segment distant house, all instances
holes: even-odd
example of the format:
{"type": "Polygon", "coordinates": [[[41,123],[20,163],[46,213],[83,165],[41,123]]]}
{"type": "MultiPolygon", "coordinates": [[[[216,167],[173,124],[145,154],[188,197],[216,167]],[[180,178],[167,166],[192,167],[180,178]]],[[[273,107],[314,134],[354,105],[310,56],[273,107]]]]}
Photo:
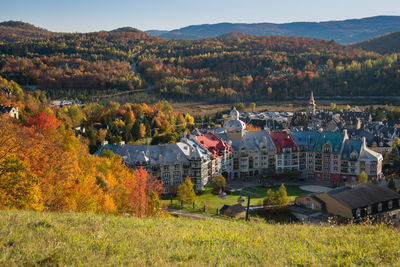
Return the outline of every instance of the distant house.
{"type": "Polygon", "coordinates": [[[236,204],[234,205],[224,205],[220,210],[220,214],[226,216],[233,218],[240,219],[245,218],[246,213],[246,209],[240,204],[236,204]]]}
{"type": "Polygon", "coordinates": [[[312,195],[299,197],[296,198],[295,203],[298,206],[310,209],[322,210],[332,215],[339,216],[349,219],[359,220],[371,216],[380,216],[387,215],[398,218],[400,214],[400,194],[397,193],[386,187],[377,185],[370,183],[366,183],[353,186],[349,185],[332,190],[325,193],[317,193],[312,195]]]}
{"type": "Polygon", "coordinates": [[[8,114],[9,117],[17,119],[19,118],[19,114],[18,107],[15,108],[10,106],[5,106],[0,104],[0,114],[8,114]]]}
{"type": "Polygon", "coordinates": [[[11,88],[3,87],[5,88],[1,88],[0,93],[0,95],[3,94],[7,97],[10,97],[12,95],[12,91],[11,88]]]}

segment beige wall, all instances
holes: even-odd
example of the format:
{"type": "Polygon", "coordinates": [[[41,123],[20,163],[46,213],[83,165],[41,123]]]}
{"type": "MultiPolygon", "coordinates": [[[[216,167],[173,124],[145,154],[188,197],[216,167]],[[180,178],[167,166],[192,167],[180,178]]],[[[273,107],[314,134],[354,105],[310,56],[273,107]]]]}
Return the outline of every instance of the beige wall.
{"type": "Polygon", "coordinates": [[[321,205],[322,204],[313,198],[309,196],[301,196],[303,197],[298,197],[295,199],[295,203],[298,205],[303,206],[308,208],[312,208],[312,204],[314,204],[314,209],[316,210],[320,210],[322,209],[321,205]]]}
{"type": "Polygon", "coordinates": [[[353,217],[351,209],[339,202],[326,193],[319,193],[314,195],[325,203],[326,207],[326,211],[334,215],[339,215],[346,218],[350,218],[351,219],[353,217]]]}

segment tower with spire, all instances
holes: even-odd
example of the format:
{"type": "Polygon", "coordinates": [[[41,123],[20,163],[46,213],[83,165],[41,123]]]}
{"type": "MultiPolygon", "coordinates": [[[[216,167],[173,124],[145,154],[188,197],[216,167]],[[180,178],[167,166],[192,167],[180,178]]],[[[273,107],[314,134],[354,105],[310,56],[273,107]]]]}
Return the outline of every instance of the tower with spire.
{"type": "Polygon", "coordinates": [[[316,105],[313,94],[313,91],[311,91],[310,98],[308,105],[308,116],[311,117],[314,115],[315,115],[316,111],[316,105]]]}

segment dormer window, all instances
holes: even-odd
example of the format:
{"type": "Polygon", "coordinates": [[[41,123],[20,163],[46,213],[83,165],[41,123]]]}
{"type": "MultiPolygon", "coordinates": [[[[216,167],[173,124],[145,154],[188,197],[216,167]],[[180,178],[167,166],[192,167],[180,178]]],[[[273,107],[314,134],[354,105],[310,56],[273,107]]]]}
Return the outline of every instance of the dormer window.
{"type": "Polygon", "coordinates": [[[353,152],[350,154],[350,158],[353,160],[356,160],[358,156],[359,155],[355,152],[353,152]]]}
{"type": "Polygon", "coordinates": [[[330,153],[331,152],[331,148],[330,145],[326,144],[323,148],[323,151],[326,153],[330,153]]]}

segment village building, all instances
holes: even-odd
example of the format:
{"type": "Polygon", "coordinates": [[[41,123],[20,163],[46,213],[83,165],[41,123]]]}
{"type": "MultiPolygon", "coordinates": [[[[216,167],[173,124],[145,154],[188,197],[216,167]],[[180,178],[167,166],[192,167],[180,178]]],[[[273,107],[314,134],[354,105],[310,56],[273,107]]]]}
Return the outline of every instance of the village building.
{"type": "Polygon", "coordinates": [[[301,173],[301,177],[310,179],[314,178],[314,148],[320,134],[321,133],[310,131],[293,131],[292,134],[293,138],[298,146],[299,152],[299,170],[301,173]]]}
{"type": "MultiPolygon", "coordinates": [[[[307,196],[302,196],[295,199],[296,206],[308,209],[323,211],[331,215],[338,216],[348,219],[355,220],[360,220],[369,217],[380,217],[385,216],[399,218],[400,210],[400,194],[399,194],[384,186],[377,185],[369,183],[355,185],[351,184],[331,190],[325,193],[317,193],[307,196]]],[[[300,209],[294,210],[298,213],[302,213],[300,209]]],[[[308,211],[304,212],[309,214],[308,211]]]]}
{"type": "Polygon", "coordinates": [[[19,119],[19,112],[18,107],[7,106],[3,105],[0,104],[0,114],[5,114],[9,116],[11,118],[19,119]]]}
{"type": "Polygon", "coordinates": [[[323,132],[319,135],[314,148],[314,177],[316,180],[329,181],[335,183],[340,180],[340,159],[341,151],[343,144],[344,140],[348,138],[346,130],[344,133],[336,132],[323,132]]]}
{"type": "Polygon", "coordinates": [[[205,148],[211,153],[212,157],[212,177],[218,174],[222,175],[228,180],[230,180],[233,172],[233,162],[232,149],[227,142],[224,141],[217,136],[211,132],[206,132],[208,133],[200,134],[193,137],[199,144],[205,148]]]}
{"type": "Polygon", "coordinates": [[[361,140],[346,140],[343,149],[341,157],[341,177],[343,181],[347,181],[351,179],[356,179],[360,173],[365,172],[370,180],[379,180],[383,178],[382,167],[383,158],[381,154],[373,151],[366,146],[366,140],[364,136],[361,140]]]}
{"type": "Polygon", "coordinates": [[[233,172],[232,179],[235,179],[251,177],[260,177],[261,174],[265,173],[270,169],[275,170],[275,160],[276,148],[267,130],[253,131],[246,131],[246,126],[244,122],[239,119],[239,113],[235,108],[230,112],[231,119],[225,123],[223,129],[216,129],[215,134],[224,141],[229,144],[233,151],[233,172]]]}
{"type": "Polygon", "coordinates": [[[245,218],[246,214],[246,209],[240,204],[236,204],[234,205],[224,205],[220,210],[220,214],[228,217],[237,219],[241,219],[245,218]]]}
{"type": "Polygon", "coordinates": [[[276,153],[275,155],[276,159],[275,170],[277,174],[281,173],[295,171],[299,171],[299,150],[297,145],[293,138],[289,133],[285,131],[279,132],[270,132],[271,138],[276,148],[276,153]]]}
{"type": "Polygon", "coordinates": [[[110,150],[116,154],[120,155],[128,167],[134,168],[144,167],[151,175],[162,183],[164,189],[164,193],[175,193],[177,186],[183,182],[189,176],[192,180],[195,191],[201,191],[211,178],[211,166],[210,155],[208,151],[202,147],[185,138],[182,141],[175,144],[157,145],[145,146],[147,145],[129,145],[122,142],[118,145],[111,145],[106,142],[102,143],[102,147],[94,154],[100,155],[105,150],[110,150]]]}

